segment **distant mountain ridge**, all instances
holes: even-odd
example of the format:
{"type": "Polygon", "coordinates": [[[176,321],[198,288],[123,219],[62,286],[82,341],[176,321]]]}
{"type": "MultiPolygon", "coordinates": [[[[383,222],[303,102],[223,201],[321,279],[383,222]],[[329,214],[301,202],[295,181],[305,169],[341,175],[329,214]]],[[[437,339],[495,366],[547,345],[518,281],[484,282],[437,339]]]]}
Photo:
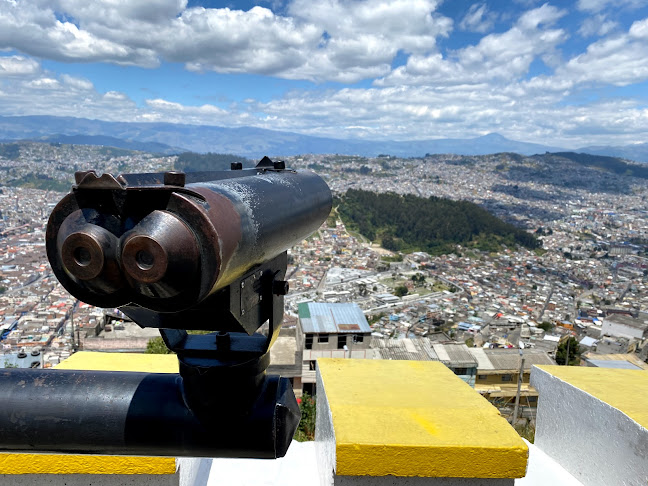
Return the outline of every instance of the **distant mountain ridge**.
{"type": "MultiPolygon", "coordinates": [[[[550,152],[567,152],[565,148],[511,140],[495,133],[470,139],[440,139],[417,141],[389,141],[345,140],[310,136],[289,132],[269,130],[251,127],[228,128],[213,126],[164,123],[111,122],[70,117],[40,116],[0,116],[0,141],[32,140],[95,145],[106,145],[167,154],[185,151],[227,153],[254,158],[265,156],[286,156],[310,153],[373,156],[384,154],[402,157],[419,157],[427,154],[450,153],[464,155],[485,155],[494,153],[511,152],[528,155],[550,152]]],[[[575,150],[592,154],[622,157],[641,162],[648,162],[648,144],[623,147],[592,147],[575,150]]]]}
{"type": "Polygon", "coordinates": [[[177,154],[188,150],[178,147],[172,147],[166,144],[155,142],[145,142],[133,140],[126,140],[114,137],[101,135],[64,135],[59,134],[55,135],[39,137],[30,141],[78,145],[85,145],[114,147],[128,150],[148,152],[168,155],[177,154]]]}

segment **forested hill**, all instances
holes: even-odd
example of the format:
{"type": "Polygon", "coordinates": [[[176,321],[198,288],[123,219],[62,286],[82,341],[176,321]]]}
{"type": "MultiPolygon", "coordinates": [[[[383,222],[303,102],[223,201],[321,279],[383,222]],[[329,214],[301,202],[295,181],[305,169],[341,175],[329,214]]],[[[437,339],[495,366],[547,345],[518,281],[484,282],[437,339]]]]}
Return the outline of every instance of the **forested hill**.
{"type": "Polygon", "coordinates": [[[413,195],[400,195],[392,193],[379,194],[360,190],[350,190],[336,201],[338,213],[347,226],[372,240],[380,240],[384,248],[395,251],[425,251],[432,254],[439,254],[452,252],[457,244],[486,251],[498,251],[502,245],[513,247],[521,245],[531,249],[541,247],[540,242],[531,234],[499,219],[484,209],[471,202],[463,201],[455,201],[434,197],[427,199],[417,197],[413,195]]]}

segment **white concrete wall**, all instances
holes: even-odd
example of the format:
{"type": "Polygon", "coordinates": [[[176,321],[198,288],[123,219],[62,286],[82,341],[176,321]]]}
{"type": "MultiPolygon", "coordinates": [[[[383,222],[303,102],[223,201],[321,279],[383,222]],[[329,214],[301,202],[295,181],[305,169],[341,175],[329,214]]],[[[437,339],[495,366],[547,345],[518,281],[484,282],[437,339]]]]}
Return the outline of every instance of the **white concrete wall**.
{"type": "Polygon", "coordinates": [[[537,367],[532,368],[531,383],[539,392],[535,446],[548,455],[585,486],[646,486],[648,482],[648,431],[624,413],[593,396],[537,367]]]}

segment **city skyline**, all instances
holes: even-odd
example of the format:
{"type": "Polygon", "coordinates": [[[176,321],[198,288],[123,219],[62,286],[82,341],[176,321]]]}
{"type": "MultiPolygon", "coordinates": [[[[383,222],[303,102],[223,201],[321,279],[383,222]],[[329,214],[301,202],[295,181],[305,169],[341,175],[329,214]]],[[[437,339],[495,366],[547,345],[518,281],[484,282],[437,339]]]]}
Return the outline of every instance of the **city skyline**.
{"type": "Polygon", "coordinates": [[[64,0],[53,2],[0,2],[0,115],[37,115],[77,116],[112,121],[155,121],[236,127],[249,126],[343,139],[418,140],[441,138],[469,138],[495,132],[512,139],[575,148],[587,145],[622,145],[644,142],[648,131],[645,88],[648,77],[648,8],[638,1],[581,0],[574,2],[520,0],[503,5],[492,2],[437,2],[430,0],[370,0],[357,2],[243,1],[227,3],[163,0],[150,3],[83,2],[64,0]]]}

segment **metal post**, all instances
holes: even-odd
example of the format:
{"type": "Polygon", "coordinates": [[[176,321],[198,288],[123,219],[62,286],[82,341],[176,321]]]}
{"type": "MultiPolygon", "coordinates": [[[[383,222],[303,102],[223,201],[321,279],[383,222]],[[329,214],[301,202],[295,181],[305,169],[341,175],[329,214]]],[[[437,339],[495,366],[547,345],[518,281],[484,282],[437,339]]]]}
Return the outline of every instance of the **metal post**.
{"type": "Polygon", "coordinates": [[[523,344],[524,343],[520,343],[520,367],[518,376],[516,397],[515,402],[513,417],[512,423],[514,426],[517,421],[518,417],[520,396],[521,391],[521,387],[523,376],[524,367],[523,344]]]}

